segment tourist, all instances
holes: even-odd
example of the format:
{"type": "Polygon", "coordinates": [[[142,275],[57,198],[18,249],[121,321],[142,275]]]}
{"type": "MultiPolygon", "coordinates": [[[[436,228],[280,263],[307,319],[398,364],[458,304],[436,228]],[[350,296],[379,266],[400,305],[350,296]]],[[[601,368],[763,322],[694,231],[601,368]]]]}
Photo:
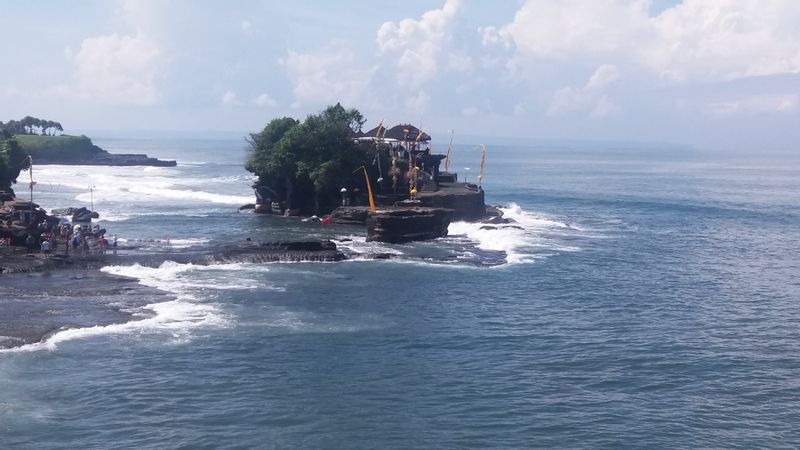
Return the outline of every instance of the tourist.
{"type": "Polygon", "coordinates": [[[28,233],[25,242],[28,253],[32,253],[33,252],[35,247],[36,241],[32,234],[28,233]]]}
{"type": "Polygon", "coordinates": [[[76,255],[82,253],[81,250],[82,236],[80,232],[76,230],[71,239],[71,244],[74,251],[76,255]]]}
{"type": "Polygon", "coordinates": [[[41,252],[45,257],[45,259],[49,258],[50,253],[51,249],[51,244],[49,240],[46,239],[42,241],[41,246],[41,252]]]}

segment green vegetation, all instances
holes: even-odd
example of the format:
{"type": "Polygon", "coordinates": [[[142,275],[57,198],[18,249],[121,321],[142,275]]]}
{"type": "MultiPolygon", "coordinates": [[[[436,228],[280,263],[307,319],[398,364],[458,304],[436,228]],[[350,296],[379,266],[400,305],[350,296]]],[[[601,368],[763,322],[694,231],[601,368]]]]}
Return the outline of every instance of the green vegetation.
{"type": "Polygon", "coordinates": [[[84,160],[105,152],[93,144],[89,138],[85,136],[71,136],[67,135],[55,136],[23,135],[16,135],[15,138],[19,143],[23,150],[33,158],[35,164],[37,160],[43,160],[47,161],[54,160],[66,162],[71,161],[79,161],[84,160]]]}
{"type": "Polygon", "coordinates": [[[10,188],[11,184],[15,183],[20,171],[28,166],[27,156],[16,140],[12,138],[7,134],[0,131],[0,189],[6,189],[10,188]]]}
{"type": "Polygon", "coordinates": [[[375,146],[357,144],[353,138],[365,121],[361,113],[355,109],[345,109],[338,103],[317,114],[308,116],[303,122],[287,117],[272,119],[261,132],[249,135],[250,153],[245,168],[259,177],[258,185],[272,192],[272,200],[282,202],[286,210],[298,210],[304,214],[329,212],[339,204],[341,197],[339,190],[343,187],[359,186],[363,190],[363,176],[360,182],[353,171],[361,165],[369,166],[375,155],[375,146]]]}
{"type": "Polygon", "coordinates": [[[12,120],[7,123],[0,122],[0,130],[3,130],[13,135],[54,135],[63,132],[63,127],[59,122],[27,116],[18,121],[12,120]]]}

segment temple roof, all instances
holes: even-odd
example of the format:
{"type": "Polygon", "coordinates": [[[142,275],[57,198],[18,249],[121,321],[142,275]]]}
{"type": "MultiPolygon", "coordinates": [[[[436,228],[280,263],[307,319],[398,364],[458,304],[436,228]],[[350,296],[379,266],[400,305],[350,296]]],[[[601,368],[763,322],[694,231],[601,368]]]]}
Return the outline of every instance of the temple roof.
{"type": "MultiPolygon", "coordinates": [[[[400,141],[416,141],[420,130],[415,126],[408,124],[399,124],[389,128],[383,127],[381,131],[381,135],[377,137],[387,139],[392,139],[400,141]]],[[[374,138],[378,133],[378,125],[376,127],[368,131],[361,133],[355,137],[370,137],[374,138]]],[[[423,131],[419,141],[430,141],[431,137],[423,131]]]]}

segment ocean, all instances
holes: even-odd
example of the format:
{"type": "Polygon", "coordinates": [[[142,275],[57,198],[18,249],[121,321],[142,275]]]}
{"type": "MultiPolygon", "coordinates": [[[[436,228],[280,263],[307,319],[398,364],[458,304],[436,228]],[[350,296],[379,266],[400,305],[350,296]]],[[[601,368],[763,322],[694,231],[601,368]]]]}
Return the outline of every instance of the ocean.
{"type": "MultiPolygon", "coordinates": [[[[253,202],[251,175],[244,171],[245,144],[242,138],[115,137],[99,135],[93,141],[113,153],[139,153],[180,162],[173,168],[36,166],[34,199],[46,209],[92,205],[100,214],[100,225],[126,245],[153,252],[253,240],[331,238],[354,258],[338,263],[231,263],[203,266],[168,261],[156,266],[111,264],[98,271],[69,271],[0,277],[0,329],[16,331],[0,339],[0,448],[312,448],[739,448],[800,447],[800,154],[736,153],[651,144],[547,143],[499,146],[487,141],[486,203],[500,206],[516,227],[483,230],[480,224],[451,223],[448,237],[432,242],[394,245],[366,242],[364,229],[238,212],[239,205],[253,202]],[[46,329],[42,341],[28,343],[19,337],[46,329]],[[391,259],[372,260],[373,253],[391,254],[391,259]]],[[[476,181],[481,150],[472,144],[454,146],[453,166],[463,180],[476,181]]]]}

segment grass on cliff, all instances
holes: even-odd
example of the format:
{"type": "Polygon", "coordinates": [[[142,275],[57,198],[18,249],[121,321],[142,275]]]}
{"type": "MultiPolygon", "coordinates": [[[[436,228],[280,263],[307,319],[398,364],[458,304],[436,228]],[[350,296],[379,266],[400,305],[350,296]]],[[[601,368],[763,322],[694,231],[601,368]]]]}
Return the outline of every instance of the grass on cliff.
{"type": "Polygon", "coordinates": [[[33,157],[34,161],[38,158],[48,160],[53,159],[66,160],[87,158],[102,152],[100,148],[92,144],[91,140],[85,136],[72,136],[68,135],[54,136],[24,135],[15,135],[14,137],[25,151],[33,157]]]}

